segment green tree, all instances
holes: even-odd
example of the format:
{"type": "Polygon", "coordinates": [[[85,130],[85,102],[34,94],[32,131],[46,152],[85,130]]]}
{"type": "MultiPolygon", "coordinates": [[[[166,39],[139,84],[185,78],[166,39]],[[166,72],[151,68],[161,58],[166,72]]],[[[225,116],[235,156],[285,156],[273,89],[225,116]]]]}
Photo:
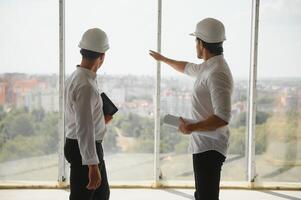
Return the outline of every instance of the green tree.
{"type": "MultiPolygon", "coordinates": [[[[230,126],[236,128],[246,126],[246,119],[247,117],[246,112],[242,112],[232,118],[230,126]]],[[[256,116],[256,125],[266,123],[268,119],[270,116],[270,114],[261,111],[257,111],[256,116]]]]}
{"type": "Polygon", "coordinates": [[[2,119],[1,128],[2,129],[1,132],[9,139],[11,139],[19,135],[28,136],[33,135],[34,133],[34,127],[33,120],[30,114],[26,113],[18,113],[18,112],[14,114],[16,115],[9,114],[3,121],[2,119]]]}
{"type": "Polygon", "coordinates": [[[5,113],[4,108],[1,104],[0,107],[0,123],[1,121],[5,116],[7,114],[5,113]]]}
{"type": "Polygon", "coordinates": [[[40,130],[35,132],[37,137],[40,136],[42,137],[44,141],[44,146],[43,144],[42,149],[45,154],[56,153],[58,150],[59,133],[58,130],[58,122],[59,116],[57,112],[53,112],[55,113],[48,113],[39,124],[40,130]]]}
{"type": "Polygon", "coordinates": [[[240,154],[240,155],[244,154],[245,150],[245,142],[246,138],[245,135],[246,131],[245,127],[241,127],[237,128],[231,128],[230,134],[229,145],[229,151],[228,149],[229,154],[240,154]]]}
{"type": "Polygon", "coordinates": [[[114,128],[111,124],[109,128],[108,129],[108,130],[105,135],[104,140],[102,144],[103,144],[103,147],[106,152],[115,153],[120,151],[120,148],[116,145],[117,143],[116,139],[118,136],[117,132],[116,131],[115,126],[114,128]]]}
{"type": "Polygon", "coordinates": [[[40,108],[42,109],[36,109],[31,112],[32,115],[35,121],[39,122],[43,121],[44,117],[45,117],[45,113],[44,109],[40,108]]]}
{"type": "MultiPolygon", "coordinates": [[[[161,135],[160,142],[160,147],[161,153],[167,153],[174,152],[175,150],[176,145],[180,142],[182,134],[181,136],[181,134],[177,129],[168,127],[164,125],[161,123],[161,132],[160,137],[161,135]]],[[[162,122],[162,120],[160,121],[162,122]]]]}
{"type": "Polygon", "coordinates": [[[28,137],[20,135],[6,142],[2,148],[0,154],[0,162],[8,161],[13,160],[35,156],[44,155],[43,148],[44,143],[43,142],[43,138],[41,137],[30,136],[28,137]]]}
{"type": "MultiPolygon", "coordinates": [[[[229,148],[228,152],[231,154],[238,154],[242,155],[245,153],[246,149],[246,128],[244,127],[240,127],[238,128],[231,128],[230,135],[229,144],[229,148]]],[[[261,154],[265,152],[266,152],[268,146],[267,137],[267,133],[266,124],[262,124],[260,125],[256,125],[255,138],[255,150],[256,154],[261,154]]]]}
{"type": "Polygon", "coordinates": [[[5,118],[0,121],[0,161],[4,161],[17,159],[40,155],[44,155],[57,152],[58,146],[58,113],[45,113],[41,110],[29,113],[27,109],[14,109],[5,115],[5,118]]]}

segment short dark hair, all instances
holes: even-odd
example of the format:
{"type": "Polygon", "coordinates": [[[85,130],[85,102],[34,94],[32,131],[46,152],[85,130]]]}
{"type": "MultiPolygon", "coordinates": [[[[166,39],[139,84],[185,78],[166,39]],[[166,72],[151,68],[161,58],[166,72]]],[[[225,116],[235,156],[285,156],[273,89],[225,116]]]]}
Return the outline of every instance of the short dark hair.
{"type": "Polygon", "coordinates": [[[203,45],[203,47],[207,49],[210,53],[217,55],[219,55],[223,54],[223,42],[213,43],[209,43],[205,42],[199,38],[195,38],[200,42],[201,41],[203,45]]]}
{"type": "Polygon", "coordinates": [[[92,60],[96,59],[103,55],[105,53],[101,53],[85,49],[81,49],[80,52],[83,58],[89,59],[92,60]]]}

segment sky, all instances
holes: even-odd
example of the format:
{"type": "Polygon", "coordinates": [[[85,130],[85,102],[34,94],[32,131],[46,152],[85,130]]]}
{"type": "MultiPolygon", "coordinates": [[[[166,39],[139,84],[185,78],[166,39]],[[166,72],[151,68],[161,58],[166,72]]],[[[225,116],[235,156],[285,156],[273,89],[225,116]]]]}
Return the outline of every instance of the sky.
{"type": "MultiPolygon", "coordinates": [[[[71,73],[80,61],[78,43],[85,30],[96,26],[108,33],[111,49],[107,52],[105,62],[98,74],[126,75],[125,74],[156,76],[156,63],[148,54],[149,49],[156,50],[157,24],[157,0],[66,0],[66,74],[71,73]]],[[[196,58],[195,41],[189,34],[194,31],[196,23],[205,17],[213,17],[222,21],[226,28],[226,35],[227,39],[224,44],[225,56],[235,78],[248,78],[250,63],[251,12],[252,1],[248,0],[213,0],[209,1],[199,0],[163,0],[162,21],[162,54],[175,59],[198,63],[203,61],[196,58]]],[[[0,0],[0,23],[1,29],[0,36],[0,55],[1,60],[0,73],[15,72],[34,74],[59,73],[59,0],[0,0]]],[[[260,10],[258,64],[258,77],[301,77],[301,65],[298,59],[301,49],[301,0],[262,0],[260,10]]],[[[162,76],[178,76],[181,75],[162,63],[162,76]]]]}

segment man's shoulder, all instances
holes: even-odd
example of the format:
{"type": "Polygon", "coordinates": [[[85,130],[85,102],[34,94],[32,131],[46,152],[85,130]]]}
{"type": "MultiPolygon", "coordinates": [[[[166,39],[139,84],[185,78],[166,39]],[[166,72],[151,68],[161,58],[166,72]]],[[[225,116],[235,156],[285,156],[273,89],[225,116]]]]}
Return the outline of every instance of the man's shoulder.
{"type": "Polygon", "coordinates": [[[91,85],[89,79],[84,74],[80,73],[79,74],[76,70],[75,73],[74,71],[70,77],[69,76],[69,81],[73,83],[74,84],[83,85],[87,85],[87,86],[91,85]]]}
{"type": "Polygon", "coordinates": [[[225,59],[219,59],[221,60],[217,60],[219,61],[215,63],[209,70],[209,74],[213,74],[226,73],[226,74],[230,73],[230,69],[225,59]]]}
{"type": "Polygon", "coordinates": [[[210,68],[207,74],[207,80],[220,79],[231,81],[233,78],[232,79],[232,74],[230,69],[227,63],[228,62],[223,61],[219,61],[221,62],[218,62],[213,66],[210,68]]]}
{"type": "Polygon", "coordinates": [[[206,71],[206,63],[204,62],[200,63],[196,63],[188,62],[185,66],[184,73],[189,75],[196,76],[196,77],[201,75],[203,71],[206,71]]]}
{"type": "Polygon", "coordinates": [[[67,78],[65,84],[66,90],[69,90],[69,92],[75,92],[82,89],[86,89],[93,88],[92,84],[91,84],[89,79],[87,77],[80,73],[78,73],[75,71],[67,78]]]}

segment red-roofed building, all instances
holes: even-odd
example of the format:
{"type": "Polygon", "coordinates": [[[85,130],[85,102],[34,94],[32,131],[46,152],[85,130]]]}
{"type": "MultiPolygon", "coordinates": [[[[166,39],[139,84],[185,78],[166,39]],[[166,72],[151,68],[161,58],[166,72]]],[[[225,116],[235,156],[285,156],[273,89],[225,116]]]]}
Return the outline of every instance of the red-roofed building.
{"type": "Polygon", "coordinates": [[[6,101],[7,91],[7,83],[5,82],[0,82],[0,105],[4,105],[6,101]]]}

